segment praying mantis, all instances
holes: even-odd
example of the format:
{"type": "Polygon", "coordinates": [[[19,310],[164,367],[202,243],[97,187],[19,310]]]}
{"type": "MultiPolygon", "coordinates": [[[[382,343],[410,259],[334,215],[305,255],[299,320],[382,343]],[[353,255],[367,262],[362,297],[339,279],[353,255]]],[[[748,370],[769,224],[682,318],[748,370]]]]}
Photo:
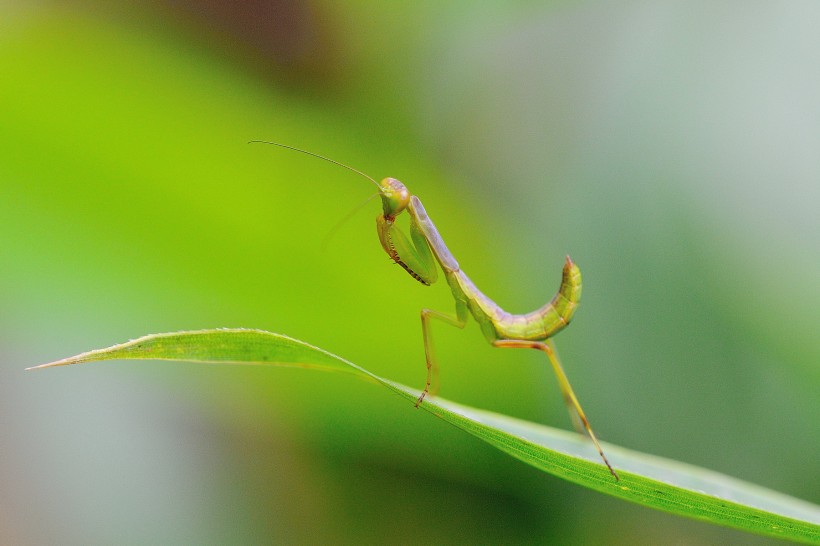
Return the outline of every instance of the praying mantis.
{"type": "Polygon", "coordinates": [[[471,314],[479,326],[486,340],[495,347],[536,349],[546,354],[554,371],[571,418],[578,431],[588,435],[606,466],[616,481],[620,478],[607,459],[575,394],[559,360],[552,338],[569,324],[578,306],[582,290],[581,272],[578,266],[567,255],[563,268],[560,286],[554,297],[542,307],[527,314],[513,314],[505,311],[486,295],[482,293],[461,269],[418,197],[412,194],[403,183],[394,178],[385,178],[379,183],[366,174],[349,166],[320,155],[287,145],[265,141],[251,141],[278,146],[325,160],[357,173],[377,186],[383,211],[376,219],[378,237],[382,247],[392,261],[401,266],[412,278],[429,287],[439,279],[436,264],[440,267],[455,299],[455,316],[425,308],[421,312],[421,319],[427,371],[425,386],[415,404],[418,409],[427,395],[434,396],[438,385],[438,362],[433,349],[430,325],[433,318],[463,330],[471,314]],[[410,239],[397,227],[396,218],[406,212],[410,219],[410,239]]]}

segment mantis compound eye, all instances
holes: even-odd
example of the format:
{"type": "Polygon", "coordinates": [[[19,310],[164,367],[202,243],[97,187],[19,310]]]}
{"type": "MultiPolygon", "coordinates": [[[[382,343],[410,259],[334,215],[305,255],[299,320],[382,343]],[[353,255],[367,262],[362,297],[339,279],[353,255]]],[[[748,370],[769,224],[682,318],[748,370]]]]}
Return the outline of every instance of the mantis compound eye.
{"type": "Polygon", "coordinates": [[[385,218],[393,218],[404,210],[408,205],[410,198],[410,194],[404,184],[398,180],[393,178],[385,178],[380,183],[382,203],[385,218]]]}

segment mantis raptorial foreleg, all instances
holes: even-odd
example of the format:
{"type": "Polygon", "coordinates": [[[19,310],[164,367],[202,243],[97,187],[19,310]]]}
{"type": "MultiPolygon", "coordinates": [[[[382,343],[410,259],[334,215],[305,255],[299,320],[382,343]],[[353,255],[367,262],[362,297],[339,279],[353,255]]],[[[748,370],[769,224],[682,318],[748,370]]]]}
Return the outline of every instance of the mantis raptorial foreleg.
{"type": "Polygon", "coordinates": [[[497,348],[531,348],[543,351],[550,361],[574,424],[589,436],[610,472],[618,480],[618,476],[606,458],[558,359],[551,338],[569,324],[579,304],[581,293],[581,271],[568,256],[565,261],[560,288],[554,297],[541,308],[526,314],[512,314],[505,311],[480,291],[461,269],[418,198],[410,193],[404,184],[394,178],[385,178],[379,183],[362,172],[323,156],[281,144],[269,143],[317,157],[346,168],[372,181],[379,189],[383,211],[377,218],[377,231],[382,247],[391,259],[424,285],[432,285],[437,279],[436,262],[444,273],[455,300],[456,317],[427,309],[422,309],[421,316],[427,368],[427,377],[425,386],[415,405],[419,406],[430,391],[432,383],[438,384],[438,365],[430,332],[430,318],[436,318],[463,329],[469,314],[474,317],[486,339],[497,348]],[[406,211],[410,217],[410,240],[403,234],[395,223],[396,217],[406,211]]]}
{"type": "Polygon", "coordinates": [[[421,312],[421,318],[427,370],[427,377],[425,386],[415,405],[417,407],[421,404],[428,392],[432,397],[437,393],[439,385],[438,377],[439,369],[430,326],[430,319],[435,318],[458,328],[463,329],[466,324],[466,319],[459,320],[458,318],[441,312],[424,308],[421,312]],[[434,387],[431,389],[431,382],[434,387]]]}

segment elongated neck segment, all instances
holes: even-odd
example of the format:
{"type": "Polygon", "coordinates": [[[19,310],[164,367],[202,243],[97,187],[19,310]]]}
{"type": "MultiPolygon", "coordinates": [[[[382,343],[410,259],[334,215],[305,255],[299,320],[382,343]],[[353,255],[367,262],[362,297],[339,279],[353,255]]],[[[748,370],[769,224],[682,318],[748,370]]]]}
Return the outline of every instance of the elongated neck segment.
{"type": "Polygon", "coordinates": [[[460,270],[459,264],[447,247],[433,222],[429,217],[424,207],[419,199],[415,196],[411,196],[408,205],[408,209],[416,223],[417,227],[421,231],[429,245],[436,259],[445,272],[456,272],[460,270]]]}

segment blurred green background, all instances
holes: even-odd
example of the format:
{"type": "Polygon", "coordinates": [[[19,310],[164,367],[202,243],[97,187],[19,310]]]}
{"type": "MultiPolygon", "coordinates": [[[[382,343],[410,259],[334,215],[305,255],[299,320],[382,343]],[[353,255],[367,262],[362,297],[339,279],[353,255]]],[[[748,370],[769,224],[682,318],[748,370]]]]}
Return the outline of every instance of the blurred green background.
{"type": "MultiPolygon", "coordinates": [[[[568,373],[601,439],[716,470],[820,503],[820,343],[820,33],[820,6],[812,2],[713,3],[421,2],[175,1],[0,3],[0,540],[5,544],[495,543],[630,544],[764,543],[768,541],[630,505],[544,475],[401,401],[387,390],[343,376],[294,370],[114,362],[25,374],[22,368],[155,332],[215,327],[254,327],[284,333],[328,349],[382,376],[419,388],[425,379],[419,308],[452,309],[447,286],[422,287],[389,261],[376,241],[374,201],[321,245],[334,225],[374,190],[367,182],[338,167],[275,147],[245,144],[252,139],[276,140],[329,156],[378,177],[397,176],[419,195],[463,267],[483,290],[511,312],[527,312],[553,296],[565,253],[584,271],[584,301],[572,327],[557,338],[568,373]]],[[[436,327],[444,398],[569,429],[557,386],[541,355],[491,349],[473,322],[465,331],[436,327]]]]}

